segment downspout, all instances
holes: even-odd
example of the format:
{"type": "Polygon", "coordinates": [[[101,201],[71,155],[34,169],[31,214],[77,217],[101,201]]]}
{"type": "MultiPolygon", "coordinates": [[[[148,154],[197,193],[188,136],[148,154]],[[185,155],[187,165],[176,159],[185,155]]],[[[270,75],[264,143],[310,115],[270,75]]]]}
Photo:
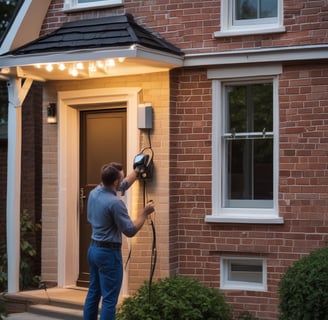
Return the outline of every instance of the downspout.
{"type": "Polygon", "coordinates": [[[7,224],[7,255],[8,293],[14,293],[19,291],[20,259],[20,209],[21,187],[21,160],[22,138],[22,111],[21,113],[22,104],[32,84],[32,79],[26,79],[22,86],[22,79],[12,78],[7,82],[8,90],[8,147],[7,170],[7,224]]]}

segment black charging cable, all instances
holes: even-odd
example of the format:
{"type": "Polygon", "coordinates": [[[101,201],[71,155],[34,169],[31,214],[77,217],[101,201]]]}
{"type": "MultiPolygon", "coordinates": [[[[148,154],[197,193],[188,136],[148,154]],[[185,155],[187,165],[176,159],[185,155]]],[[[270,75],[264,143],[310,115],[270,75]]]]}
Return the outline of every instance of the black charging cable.
{"type": "MultiPolygon", "coordinates": [[[[152,240],[151,259],[150,268],[149,283],[148,294],[149,292],[148,298],[150,303],[151,295],[151,290],[153,278],[156,266],[157,258],[157,253],[156,232],[155,225],[153,219],[148,214],[147,220],[149,223],[151,227],[152,231],[152,240]]],[[[146,149],[150,151],[151,152],[150,157],[150,161],[152,161],[154,154],[153,150],[151,145],[150,130],[148,130],[148,136],[149,146],[143,149],[142,152],[146,150],[146,149]]],[[[150,200],[147,201],[146,179],[144,179],[143,182],[143,206],[145,207],[146,205],[150,200]]],[[[125,269],[127,269],[128,263],[130,261],[132,250],[130,247],[126,263],[125,264],[125,269]]]]}
{"type": "MultiPolygon", "coordinates": [[[[157,251],[156,236],[156,232],[155,225],[151,217],[149,216],[148,215],[147,219],[150,223],[150,224],[152,231],[152,239],[151,260],[150,270],[149,283],[149,301],[150,299],[150,294],[153,277],[155,270],[157,259],[157,251]]],[[[147,203],[151,201],[152,200],[146,200],[147,195],[146,188],[146,182],[144,179],[143,188],[143,206],[145,207],[147,201],[147,203]]],[[[129,248],[128,256],[125,265],[125,270],[126,270],[132,254],[132,248],[129,248]]]]}
{"type": "MultiPolygon", "coordinates": [[[[157,247],[156,230],[154,222],[150,215],[147,220],[148,220],[152,230],[152,247],[151,252],[150,273],[149,277],[148,294],[148,299],[150,303],[151,297],[151,290],[153,278],[156,266],[157,260],[157,247]]],[[[149,145],[148,149],[152,152],[151,153],[152,159],[154,154],[152,148],[150,133],[150,128],[147,133],[149,145]]],[[[146,180],[144,180],[143,188],[144,188],[143,192],[144,198],[144,207],[146,204],[147,191],[146,188],[146,180]]]]}
{"type": "Polygon", "coordinates": [[[157,260],[157,256],[156,237],[156,231],[154,223],[152,219],[150,219],[151,223],[153,238],[152,246],[151,263],[150,271],[149,284],[149,295],[148,299],[150,303],[151,296],[151,292],[152,282],[155,270],[157,260]]]}
{"type": "Polygon", "coordinates": [[[152,149],[151,141],[150,134],[150,129],[148,129],[147,136],[148,136],[149,148],[152,149]]]}
{"type": "MultiPolygon", "coordinates": [[[[147,219],[148,220],[152,230],[152,245],[151,254],[150,273],[149,277],[148,294],[148,299],[150,303],[151,296],[151,292],[152,282],[156,266],[157,258],[157,247],[156,234],[156,230],[155,225],[153,220],[149,215],[147,219]]],[[[144,195],[144,207],[146,204],[146,194],[147,196],[146,187],[146,182],[145,180],[143,185],[144,187],[143,193],[144,195]]],[[[151,201],[152,200],[148,200],[147,202],[151,201]]]]}

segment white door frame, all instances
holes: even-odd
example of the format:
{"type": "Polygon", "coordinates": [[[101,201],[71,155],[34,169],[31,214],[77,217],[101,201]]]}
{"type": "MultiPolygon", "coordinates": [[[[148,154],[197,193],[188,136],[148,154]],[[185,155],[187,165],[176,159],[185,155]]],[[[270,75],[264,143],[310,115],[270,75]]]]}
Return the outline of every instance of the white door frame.
{"type": "MultiPolygon", "coordinates": [[[[79,140],[80,133],[79,122],[79,105],[94,105],[97,109],[97,104],[102,103],[125,102],[127,106],[127,168],[129,168],[129,162],[132,166],[133,157],[138,153],[139,143],[139,137],[137,125],[137,110],[141,88],[135,87],[130,88],[109,88],[67,91],[62,91],[58,92],[57,110],[58,132],[58,243],[58,287],[75,286],[78,277],[79,267],[79,140]]],[[[131,195],[126,198],[128,209],[131,207],[131,195]]]]}

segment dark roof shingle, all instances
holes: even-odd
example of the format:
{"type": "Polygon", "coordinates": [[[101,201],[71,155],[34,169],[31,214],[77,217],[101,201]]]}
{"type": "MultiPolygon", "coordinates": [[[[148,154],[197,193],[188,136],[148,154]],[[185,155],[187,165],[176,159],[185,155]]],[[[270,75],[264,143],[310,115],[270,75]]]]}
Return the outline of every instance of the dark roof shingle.
{"type": "Polygon", "coordinates": [[[35,40],[10,52],[13,55],[22,55],[40,53],[60,52],[76,50],[117,47],[121,47],[136,44],[149,48],[170,53],[181,56],[184,53],[178,48],[139,25],[135,21],[131,15],[126,15],[114,16],[102,18],[82,20],[64,23],[61,27],[49,34],[41,37],[35,40]]]}

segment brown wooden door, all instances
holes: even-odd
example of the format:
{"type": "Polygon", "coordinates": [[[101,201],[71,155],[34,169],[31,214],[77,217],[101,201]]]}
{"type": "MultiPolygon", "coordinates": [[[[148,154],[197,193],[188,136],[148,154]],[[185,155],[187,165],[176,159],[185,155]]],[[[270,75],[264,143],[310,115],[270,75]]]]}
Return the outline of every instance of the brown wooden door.
{"type": "Polygon", "coordinates": [[[124,166],[126,163],[126,111],[124,107],[117,109],[110,109],[94,111],[82,111],[80,118],[81,137],[80,150],[80,234],[79,244],[80,248],[79,263],[79,277],[77,283],[78,286],[88,286],[89,280],[89,268],[87,258],[87,253],[90,242],[91,234],[91,227],[87,220],[87,201],[89,192],[100,182],[100,169],[102,165],[113,161],[122,163],[124,166]]]}

